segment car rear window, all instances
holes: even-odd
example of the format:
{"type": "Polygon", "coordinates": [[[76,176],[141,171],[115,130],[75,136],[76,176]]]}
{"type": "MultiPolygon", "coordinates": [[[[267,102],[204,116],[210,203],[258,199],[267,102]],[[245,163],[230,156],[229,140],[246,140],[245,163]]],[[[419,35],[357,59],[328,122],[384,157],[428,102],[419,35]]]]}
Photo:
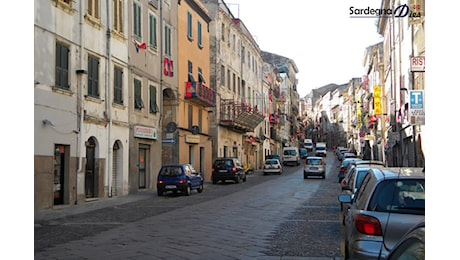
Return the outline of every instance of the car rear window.
{"type": "Polygon", "coordinates": [[[411,214],[424,215],[425,211],[425,179],[400,179],[398,180],[389,180],[381,182],[376,189],[369,205],[371,211],[372,210],[382,212],[392,212],[406,214],[411,214]]]}
{"type": "Polygon", "coordinates": [[[269,165],[273,165],[278,164],[278,160],[274,159],[272,160],[267,160],[266,159],[265,164],[269,165]]]}
{"type": "Polygon", "coordinates": [[[310,165],[321,165],[323,164],[323,160],[319,158],[308,158],[307,160],[307,164],[310,165]]]}
{"type": "Polygon", "coordinates": [[[296,151],[294,150],[285,150],[284,153],[284,155],[296,155],[296,151]]]}
{"type": "Polygon", "coordinates": [[[320,146],[315,149],[317,150],[325,150],[325,147],[320,146]]]}
{"type": "Polygon", "coordinates": [[[162,176],[169,177],[173,177],[182,175],[182,168],[178,166],[175,166],[171,167],[163,167],[160,172],[161,177],[162,176]]]}
{"type": "Polygon", "coordinates": [[[233,164],[232,160],[216,160],[215,163],[215,168],[225,169],[231,167],[233,167],[233,164]]]}

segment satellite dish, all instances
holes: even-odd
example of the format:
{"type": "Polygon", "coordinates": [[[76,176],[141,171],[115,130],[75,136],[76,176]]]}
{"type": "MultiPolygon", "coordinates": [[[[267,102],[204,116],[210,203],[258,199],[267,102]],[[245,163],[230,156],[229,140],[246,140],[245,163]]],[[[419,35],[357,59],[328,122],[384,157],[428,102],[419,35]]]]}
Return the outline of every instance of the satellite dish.
{"type": "Polygon", "coordinates": [[[177,129],[177,124],[174,122],[169,122],[166,127],[166,132],[169,133],[174,133],[177,129]]]}

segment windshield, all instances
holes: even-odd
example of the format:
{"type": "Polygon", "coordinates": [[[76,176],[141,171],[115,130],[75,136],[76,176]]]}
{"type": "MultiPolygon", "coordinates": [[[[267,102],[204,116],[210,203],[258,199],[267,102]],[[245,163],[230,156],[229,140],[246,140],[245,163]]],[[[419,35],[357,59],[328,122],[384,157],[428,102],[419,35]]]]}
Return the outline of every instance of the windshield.
{"type": "Polygon", "coordinates": [[[425,211],[425,179],[400,179],[398,180],[387,180],[380,183],[374,193],[373,197],[369,206],[371,210],[382,212],[393,212],[405,214],[411,214],[424,215],[425,211]]]}

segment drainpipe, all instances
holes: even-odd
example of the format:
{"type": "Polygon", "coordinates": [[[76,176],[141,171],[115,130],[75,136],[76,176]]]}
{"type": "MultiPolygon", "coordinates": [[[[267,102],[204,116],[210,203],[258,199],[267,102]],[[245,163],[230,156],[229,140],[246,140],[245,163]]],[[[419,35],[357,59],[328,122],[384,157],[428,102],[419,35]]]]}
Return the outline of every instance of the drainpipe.
{"type": "MultiPolygon", "coordinates": [[[[82,130],[84,119],[84,113],[83,102],[84,98],[83,93],[83,80],[81,74],[76,74],[81,76],[77,77],[78,82],[77,91],[78,98],[77,103],[77,114],[79,118],[78,125],[78,132],[79,130],[77,141],[77,152],[78,162],[77,175],[82,169],[82,143],[83,135],[82,130]]],[[[79,50],[79,61],[78,68],[82,71],[83,59],[83,42],[84,44],[83,37],[84,37],[83,30],[83,18],[84,14],[83,12],[84,8],[83,6],[85,1],[80,1],[80,5],[79,30],[80,39],[79,50]]],[[[76,183],[77,181],[78,178],[76,178],[76,183]]],[[[76,184],[77,187],[77,182],[76,184]]]]}
{"type": "Polygon", "coordinates": [[[112,155],[111,139],[112,125],[112,119],[111,102],[112,98],[111,93],[111,86],[110,82],[111,78],[111,30],[110,18],[111,16],[110,10],[111,10],[110,6],[111,0],[106,0],[107,29],[106,34],[107,38],[106,47],[107,60],[106,67],[106,71],[105,90],[106,88],[105,95],[106,95],[105,99],[106,111],[105,115],[106,119],[106,128],[108,123],[107,134],[107,153],[106,168],[105,172],[107,176],[108,197],[112,197],[111,175],[112,155]]]}

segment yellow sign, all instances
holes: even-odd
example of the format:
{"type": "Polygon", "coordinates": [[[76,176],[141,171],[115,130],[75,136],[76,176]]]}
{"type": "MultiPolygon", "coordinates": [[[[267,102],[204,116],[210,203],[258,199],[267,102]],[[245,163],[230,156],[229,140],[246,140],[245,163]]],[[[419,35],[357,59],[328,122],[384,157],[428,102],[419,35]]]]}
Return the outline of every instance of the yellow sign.
{"type": "Polygon", "coordinates": [[[191,135],[187,134],[186,136],[185,134],[185,142],[188,143],[193,143],[197,144],[200,143],[200,136],[198,135],[191,135]]]}
{"type": "Polygon", "coordinates": [[[377,85],[378,86],[374,86],[374,94],[373,98],[374,102],[374,114],[379,115],[381,114],[381,87],[377,85]]]}

